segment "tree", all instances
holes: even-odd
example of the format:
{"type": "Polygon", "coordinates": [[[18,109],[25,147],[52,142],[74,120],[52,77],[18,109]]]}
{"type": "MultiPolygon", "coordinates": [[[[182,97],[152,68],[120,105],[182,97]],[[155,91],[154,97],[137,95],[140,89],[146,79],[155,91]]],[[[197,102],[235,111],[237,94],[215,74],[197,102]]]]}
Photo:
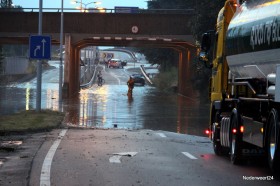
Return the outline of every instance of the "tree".
{"type": "MultiPolygon", "coordinates": [[[[202,34],[209,30],[213,30],[215,27],[218,13],[223,6],[226,0],[173,0],[149,0],[148,3],[148,9],[188,9],[193,10],[194,14],[195,14],[192,18],[190,25],[186,25],[186,27],[190,27],[193,36],[198,43],[201,39],[202,34]]],[[[178,60],[178,56],[176,51],[166,52],[173,49],[165,49],[167,50],[159,49],[141,49],[141,51],[146,57],[150,63],[155,63],[168,68],[163,68],[163,71],[167,69],[171,66],[176,66],[178,60]]],[[[192,68],[195,72],[192,78],[193,85],[204,97],[208,97],[207,95],[208,93],[206,88],[205,90],[205,85],[208,84],[209,77],[211,74],[211,70],[202,67],[198,59],[194,59],[192,64],[192,68]]]]}
{"type": "MultiPolygon", "coordinates": [[[[179,9],[177,10],[186,9],[193,10],[195,15],[192,19],[190,25],[186,25],[186,27],[190,27],[193,36],[197,41],[201,41],[201,35],[208,30],[213,30],[215,26],[218,12],[223,5],[226,0],[211,0],[213,1],[205,0],[171,0],[173,1],[167,0],[151,0],[147,2],[148,4],[148,9],[179,9]]],[[[138,51],[144,53],[150,63],[155,64],[163,65],[167,67],[172,66],[177,66],[178,57],[177,52],[172,49],[147,49],[143,48],[138,51]],[[168,65],[165,63],[169,63],[168,65]]],[[[165,70],[166,68],[161,69],[165,70]]]]}
{"type": "Polygon", "coordinates": [[[17,5],[13,5],[13,4],[12,0],[1,0],[0,8],[7,9],[4,11],[18,11],[22,12],[23,10],[23,8],[21,6],[17,5]]]}
{"type": "Polygon", "coordinates": [[[197,0],[171,0],[173,1],[167,0],[150,0],[152,1],[148,1],[148,9],[189,9],[194,8],[196,1],[197,0]]]}
{"type": "Polygon", "coordinates": [[[2,47],[0,44],[0,74],[1,76],[4,72],[4,57],[2,49],[2,47]]]}
{"type": "Polygon", "coordinates": [[[170,69],[170,67],[179,65],[178,64],[178,52],[175,51],[175,50],[168,48],[142,48],[138,51],[141,53],[144,53],[146,57],[147,61],[149,61],[152,65],[157,64],[161,66],[160,70],[163,71],[170,69]]]}
{"type": "Polygon", "coordinates": [[[192,29],[192,33],[195,39],[199,41],[201,40],[201,38],[202,34],[209,30],[214,30],[216,24],[217,18],[217,16],[221,8],[224,6],[225,0],[211,0],[213,1],[205,0],[197,0],[196,7],[196,15],[194,18],[193,22],[195,23],[191,29],[192,29]]]}
{"type": "Polygon", "coordinates": [[[1,8],[12,8],[12,4],[13,4],[12,0],[1,0],[1,8]]]}
{"type": "Polygon", "coordinates": [[[192,21],[195,24],[192,24],[192,28],[191,28],[194,38],[200,41],[202,33],[207,32],[205,31],[210,30],[214,29],[216,23],[217,15],[219,11],[223,6],[225,2],[225,0],[210,0],[212,1],[206,0],[171,0],[173,1],[167,0],[150,0],[152,1],[148,1],[148,9],[193,9],[195,14],[195,15],[192,21]]]}

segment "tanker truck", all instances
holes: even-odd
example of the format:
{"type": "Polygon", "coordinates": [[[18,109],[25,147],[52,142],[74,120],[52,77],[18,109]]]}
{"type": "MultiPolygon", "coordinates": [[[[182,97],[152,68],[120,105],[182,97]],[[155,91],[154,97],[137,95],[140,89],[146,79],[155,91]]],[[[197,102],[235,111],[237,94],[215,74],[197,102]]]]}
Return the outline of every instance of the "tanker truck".
{"type": "Polygon", "coordinates": [[[220,155],[228,155],[233,164],[238,164],[254,157],[266,158],[269,166],[274,171],[279,171],[280,167],[280,0],[249,0],[241,2],[234,0],[227,0],[218,15],[216,28],[203,34],[201,44],[201,49],[199,55],[200,60],[212,71],[210,82],[209,93],[211,102],[209,126],[207,131],[212,142],[215,154],[220,155]]]}

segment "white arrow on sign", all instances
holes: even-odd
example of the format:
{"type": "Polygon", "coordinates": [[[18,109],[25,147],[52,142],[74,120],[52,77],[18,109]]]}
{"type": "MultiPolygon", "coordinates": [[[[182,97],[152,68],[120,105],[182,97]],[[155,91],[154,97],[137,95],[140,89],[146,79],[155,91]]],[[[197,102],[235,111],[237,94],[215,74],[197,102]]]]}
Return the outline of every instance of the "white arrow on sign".
{"type": "Polygon", "coordinates": [[[121,163],[121,160],[120,160],[122,156],[127,156],[132,157],[136,155],[138,153],[136,152],[123,152],[119,153],[115,153],[113,155],[115,156],[110,157],[109,160],[110,163],[121,163]]]}
{"type": "Polygon", "coordinates": [[[34,56],[37,56],[37,51],[40,50],[40,49],[41,48],[39,44],[38,47],[37,45],[34,51],[34,56]]]}
{"type": "Polygon", "coordinates": [[[42,50],[42,56],[45,56],[45,46],[46,40],[44,39],[40,42],[42,42],[43,49],[42,50]]]}

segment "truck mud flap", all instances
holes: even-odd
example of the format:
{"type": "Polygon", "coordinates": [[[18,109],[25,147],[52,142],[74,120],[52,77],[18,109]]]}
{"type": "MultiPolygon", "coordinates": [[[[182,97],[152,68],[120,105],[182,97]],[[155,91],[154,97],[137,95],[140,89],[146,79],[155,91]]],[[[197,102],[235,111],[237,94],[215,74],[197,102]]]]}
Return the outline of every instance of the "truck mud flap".
{"type": "Polygon", "coordinates": [[[264,149],[248,143],[243,141],[243,148],[241,152],[242,152],[242,156],[245,158],[260,157],[265,156],[265,151],[264,149]]]}

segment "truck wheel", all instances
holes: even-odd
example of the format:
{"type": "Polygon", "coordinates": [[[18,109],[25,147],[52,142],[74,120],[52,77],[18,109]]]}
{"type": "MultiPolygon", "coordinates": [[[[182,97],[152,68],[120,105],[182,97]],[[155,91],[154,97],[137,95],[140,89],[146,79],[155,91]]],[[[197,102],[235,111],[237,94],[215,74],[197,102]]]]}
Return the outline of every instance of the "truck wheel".
{"type": "Polygon", "coordinates": [[[242,149],[241,144],[242,136],[239,131],[238,129],[240,126],[240,119],[237,113],[238,112],[234,112],[231,118],[231,125],[229,133],[230,133],[230,158],[232,163],[235,164],[239,164],[241,163],[242,155],[242,149]]]}
{"type": "Polygon", "coordinates": [[[215,153],[215,154],[219,156],[228,155],[229,152],[227,147],[226,149],[225,147],[221,146],[220,139],[220,134],[219,136],[220,130],[217,128],[216,123],[220,122],[218,121],[218,117],[219,117],[217,113],[216,113],[215,117],[215,121],[216,122],[212,123],[212,134],[211,139],[213,143],[213,149],[215,153]]]}
{"type": "Polygon", "coordinates": [[[278,114],[277,110],[273,109],[272,109],[270,113],[270,115],[268,125],[268,137],[267,142],[268,162],[270,169],[274,172],[279,172],[280,166],[280,153],[279,134],[279,130],[280,126],[279,121],[278,114]]]}

